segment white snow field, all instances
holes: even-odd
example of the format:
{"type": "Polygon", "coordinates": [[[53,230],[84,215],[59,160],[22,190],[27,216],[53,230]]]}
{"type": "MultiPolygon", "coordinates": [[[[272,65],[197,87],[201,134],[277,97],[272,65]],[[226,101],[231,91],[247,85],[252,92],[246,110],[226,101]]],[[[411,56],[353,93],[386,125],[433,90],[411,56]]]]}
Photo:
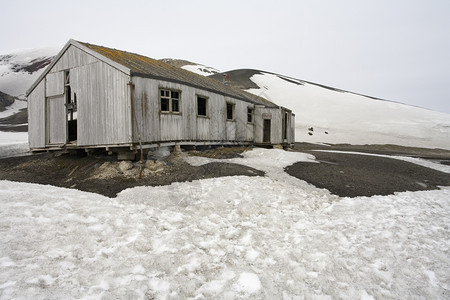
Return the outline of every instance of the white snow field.
{"type": "Polygon", "coordinates": [[[266,73],[254,75],[249,79],[261,88],[246,90],[293,110],[296,115],[296,141],[309,142],[364,144],[392,144],[430,148],[437,148],[450,149],[450,114],[443,113],[389,101],[377,100],[364,96],[348,92],[331,90],[317,85],[284,76],[266,73]],[[313,131],[307,131],[312,127],[313,131]]]}
{"type": "MultiPolygon", "coordinates": [[[[268,177],[225,177],[154,187],[137,187],[123,191],[115,198],[74,190],[34,184],[0,181],[0,299],[266,299],[448,299],[450,295],[450,258],[449,254],[450,188],[446,187],[435,191],[408,192],[387,196],[344,198],[331,195],[328,191],[316,188],[283,172],[283,167],[295,161],[314,161],[312,155],[278,150],[257,149],[245,153],[245,158],[230,160],[268,171],[268,177]]],[[[201,158],[187,158],[190,163],[201,164],[209,161],[201,158]]]]}
{"type": "Polygon", "coordinates": [[[4,132],[0,131],[0,158],[18,155],[23,154],[29,152],[28,136],[28,132],[4,132]]]}

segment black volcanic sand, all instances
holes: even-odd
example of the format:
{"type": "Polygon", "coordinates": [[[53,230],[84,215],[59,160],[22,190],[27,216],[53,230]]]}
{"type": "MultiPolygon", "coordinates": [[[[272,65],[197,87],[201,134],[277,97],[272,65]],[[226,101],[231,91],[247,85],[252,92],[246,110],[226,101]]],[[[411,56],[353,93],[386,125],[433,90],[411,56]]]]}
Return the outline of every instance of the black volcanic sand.
{"type": "MultiPolygon", "coordinates": [[[[50,154],[44,153],[28,156],[6,158],[0,159],[0,180],[6,180],[44,184],[68,188],[74,188],[79,190],[101,194],[110,197],[115,197],[117,193],[125,189],[137,186],[150,186],[169,185],[174,182],[182,182],[208,178],[240,175],[245,176],[264,176],[264,172],[242,165],[226,163],[211,163],[197,167],[189,165],[180,158],[172,155],[162,160],[163,164],[162,171],[139,179],[138,176],[126,176],[122,174],[111,178],[98,178],[92,177],[99,172],[101,166],[106,163],[118,164],[116,157],[105,154],[99,154],[88,156],[84,153],[72,154],[63,154],[56,152],[50,154]]],[[[205,156],[216,158],[224,158],[239,157],[240,153],[250,148],[244,147],[237,147],[233,148],[221,148],[204,152],[205,156]]],[[[135,162],[134,170],[138,173],[139,162],[135,162]]],[[[200,155],[201,153],[197,151],[192,155],[200,155]]]]}
{"type": "MultiPolygon", "coordinates": [[[[411,163],[395,159],[364,155],[312,151],[321,146],[306,144],[301,145],[297,144],[295,150],[313,154],[320,163],[296,163],[286,168],[286,172],[292,176],[306,181],[317,187],[328,189],[331,193],[343,197],[348,197],[382,195],[388,195],[396,192],[430,190],[437,189],[441,186],[450,186],[450,174],[445,173],[411,163]]],[[[450,151],[435,149],[423,149],[384,145],[380,146],[360,146],[338,145],[330,147],[322,147],[328,150],[359,151],[381,153],[385,154],[406,155],[427,158],[447,165],[450,160],[450,151]]]]}
{"type": "MultiPolygon", "coordinates": [[[[297,163],[285,169],[287,173],[321,188],[327,189],[334,194],[344,197],[387,195],[397,192],[427,190],[436,189],[440,186],[450,186],[450,175],[414,164],[394,159],[362,155],[323,152],[313,151],[319,149],[364,152],[421,157],[445,164],[450,164],[450,150],[412,148],[389,145],[368,145],[362,146],[342,145],[324,146],[297,142],[293,150],[313,154],[320,163],[297,163]]],[[[163,160],[163,171],[139,179],[135,176],[126,176],[122,174],[114,177],[101,179],[93,177],[104,163],[118,164],[116,157],[98,153],[89,157],[84,153],[74,155],[57,153],[44,153],[35,155],[0,159],[0,180],[6,180],[46,184],[92,192],[112,197],[124,189],[137,186],[156,186],[199,179],[238,175],[253,176],[264,176],[264,172],[238,164],[222,163],[212,163],[197,167],[191,166],[178,157],[171,155],[163,160]]],[[[239,157],[248,147],[221,147],[213,149],[196,151],[190,151],[189,155],[216,158],[226,158],[239,157]]],[[[135,171],[140,163],[135,162],[135,171]]]]}

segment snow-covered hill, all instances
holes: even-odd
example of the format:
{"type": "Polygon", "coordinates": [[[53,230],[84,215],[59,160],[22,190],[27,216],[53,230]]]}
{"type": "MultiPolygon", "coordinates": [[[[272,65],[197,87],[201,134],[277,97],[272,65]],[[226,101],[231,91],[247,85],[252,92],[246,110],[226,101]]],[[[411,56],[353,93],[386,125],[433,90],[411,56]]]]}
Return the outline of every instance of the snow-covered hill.
{"type": "Polygon", "coordinates": [[[161,59],[160,61],[192,72],[200,75],[207,76],[208,76],[220,73],[220,71],[212,67],[210,67],[200,64],[191,62],[186,60],[174,59],[167,58],[165,59],[161,59]]]}
{"type": "MultiPolygon", "coordinates": [[[[230,75],[231,84],[272,101],[279,105],[292,109],[296,116],[296,141],[309,142],[367,144],[392,144],[430,148],[439,148],[450,149],[450,114],[442,113],[426,109],[361,95],[272,73],[255,70],[243,69],[225,72],[230,75]]],[[[216,74],[211,77],[222,81],[222,74],[216,74]]]]}
{"type": "Polygon", "coordinates": [[[0,91],[15,97],[22,99],[24,99],[26,91],[43,71],[53,58],[61,49],[60,47],[44,47],[46,48],[41,48],[22,50],[4,55],[0,55],[0,91]]]}

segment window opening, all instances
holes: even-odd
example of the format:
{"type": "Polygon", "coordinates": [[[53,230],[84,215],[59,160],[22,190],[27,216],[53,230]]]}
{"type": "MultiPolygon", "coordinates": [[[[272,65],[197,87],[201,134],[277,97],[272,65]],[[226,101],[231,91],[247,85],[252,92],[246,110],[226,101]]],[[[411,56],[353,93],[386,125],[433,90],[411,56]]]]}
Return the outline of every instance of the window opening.
{"type": "Polygon", "coordinates": [[[207,116],[207,98],[199,96],[197,96],[197,115],[200,116],[207,116]]]}
{"type": "Polygon", "coordinates": [[[226,110],[227,108],[227,120],[234,120],[234,104],[230,103],[227,103],[226,110]]]}
{"type": "Polygon", "coordinates": [[[247,119],[248,123],[253,123],[254,116],[254,112],[253,108],[247,108],[247,119]]]}
{"type": "Polygon", "coordinates": [[[283,127],[283,140],[286,140],[287,138],[288,121],[288,113],[286,113],[284,114],[283,127]]]}
{"type": "Polygon", "coordinates": [[[179,113],[180,111],[180,92],[176,91],[161,89],[160,92],[160,96],[161,112],[168,112],[179,113]]]}

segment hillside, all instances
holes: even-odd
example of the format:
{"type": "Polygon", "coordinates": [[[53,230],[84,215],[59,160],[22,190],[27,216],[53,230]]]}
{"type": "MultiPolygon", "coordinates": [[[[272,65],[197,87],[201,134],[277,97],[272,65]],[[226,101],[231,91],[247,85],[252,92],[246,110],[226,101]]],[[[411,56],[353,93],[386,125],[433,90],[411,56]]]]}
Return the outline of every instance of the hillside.
{"type": "Polygon", "coordinates": [[[450,149],[450,115],[426,109],[358,94],[310,82],[259,70],[240,69],[212,75],[211,77],[221,81],[224,73],[230,75],[230,84],[272,101],[279,105],[292,109],[296,116],[296,141],[309,142],[363,144],[392,144],[430,148],[439,148],[450,149]]]}
{"type": "Polygon", "coordinates": [[[1,112],[5,111],[6,107],[7,107],[13,104],[15,99],[11,96],[0,91],[0,112],[1,112]]]}
{"type": "Polygon", "coordinates": [[[0,55],[0,91],[19,98],[24,99],[26,91],[37,78],[57,53],[61,50],[60,47],[47,47],[45,48],[29,49],[17,51],[6,55],[0,55]]]}

